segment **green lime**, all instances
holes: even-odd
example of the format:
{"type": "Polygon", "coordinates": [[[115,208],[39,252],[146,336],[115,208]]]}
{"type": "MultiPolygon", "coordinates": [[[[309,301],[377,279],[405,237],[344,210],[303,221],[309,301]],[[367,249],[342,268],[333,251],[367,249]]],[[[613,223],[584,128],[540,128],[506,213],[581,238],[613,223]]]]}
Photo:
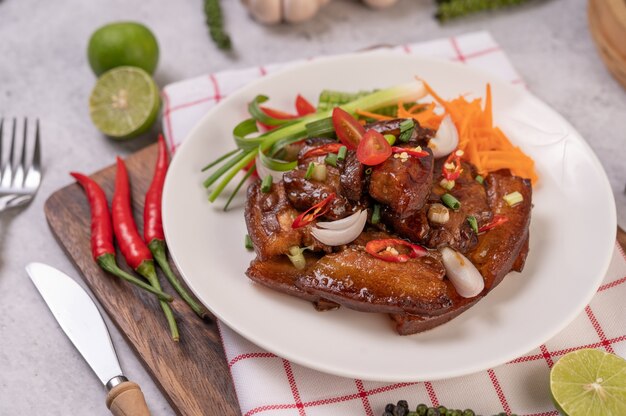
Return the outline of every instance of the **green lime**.
{"type": "Polygon", "coordinates": [[[139,68],[126,66],[112,69],[103,74],[97,81],[91,94],[89,103],[91,120],[99,130],[110,137],[121,139],[136,137],[149,129],[157,118],[160,106],[160,100],[158,87],[148,73],[139,68]]]}
{"type": "Polygon", "coordinates": [[[90,65],[95,74],[99,76],[110,69],[122,66],[133,66],[141,68],[152,74],[156,68],[159,56],[159,50],[156,38],[146,26],[133,22],[119,22],[104,25],[93,33],[88,43],[88,57],[90,65]]]}
{"type": "Polygon", "coordinates": [[[550,374],[550,386],[553,399],[557,408],[563,415],[572,416],[619,416],[626,415],[626,361],[618,356],[594,349],[583,349],[566,354],[553,367],[550,374]]]}

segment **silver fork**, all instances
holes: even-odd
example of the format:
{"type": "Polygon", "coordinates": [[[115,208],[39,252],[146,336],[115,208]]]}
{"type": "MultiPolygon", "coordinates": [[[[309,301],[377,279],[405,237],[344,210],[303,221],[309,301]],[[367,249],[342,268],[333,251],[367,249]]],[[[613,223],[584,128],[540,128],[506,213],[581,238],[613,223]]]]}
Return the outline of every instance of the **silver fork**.
{"type": "Polygon", "coordinates": [[[14,117],[12,125],[11,141],[9,149],[9,156],[3,162],[2,147],[2,140],[4,131],[5,120],[0,118],[0,212],[12,208],[22,206],[30,202],[34,197],[38,189],[41,182],[41,158],[39,120],[36,121],[35,136],[35,141],[33,146],[31,147],[30,164],[27,169],[27,141],[28,123],[26,118],[24,119],[23,138],[20,156],[16,155],[16,133],[17,121],[14,117]]]}

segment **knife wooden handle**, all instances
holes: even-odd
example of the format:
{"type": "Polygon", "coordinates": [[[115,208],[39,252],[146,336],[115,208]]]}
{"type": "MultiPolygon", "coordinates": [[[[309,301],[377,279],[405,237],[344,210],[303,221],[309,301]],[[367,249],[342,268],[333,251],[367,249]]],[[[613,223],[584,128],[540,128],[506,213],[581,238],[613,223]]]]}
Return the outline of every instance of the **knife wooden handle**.
{"type": "Polygon", "coordinates": [[[138,384],[129,381],[125,381],[111,389],[108,394],[106,400],[106,404],[114,416],[150,416],[150,414],[143,394],[138,384]]]}

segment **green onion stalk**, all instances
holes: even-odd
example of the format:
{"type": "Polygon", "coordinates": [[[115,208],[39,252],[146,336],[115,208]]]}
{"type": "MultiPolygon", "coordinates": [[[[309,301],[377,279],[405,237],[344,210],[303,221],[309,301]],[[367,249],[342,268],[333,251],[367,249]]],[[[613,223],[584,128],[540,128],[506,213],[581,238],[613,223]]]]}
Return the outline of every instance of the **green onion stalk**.
{"type": "MultiPolygon", "coordinates": [[[[233,131],[234,140],[238,148],[222,156],[205,167],[203,171],[221,165],[203,182],[206,189],[216,184],[208,196],[209,201],[214,202],[233,178],[243,169],[254,161],[256,157],[260,152],[263,163],[276,170],[286,170],[293,168],[292,162],[279,161],[271,157],[282,147],[300,140],[308,135],[307,125],[326,119],[330,119],[333,110],[329,108],[297,119],[283,120],[270,117],[260,109],[260,104],[267,101],[267,97],[259,95],[249,105],[248,109],[253,118],[245,120],[238,124],[233,131]],[[250,136],[258,131],[257,122],[280,127],[255,137],[250,136]]],[[[357,110],[372,111],[402,102],[414,102],[426,95],[426,91],[422,82],[417,80],[406,84],[399,85],[360,96],[352,101],[338,106],[349,113],[354,114],[357,110]]]]}

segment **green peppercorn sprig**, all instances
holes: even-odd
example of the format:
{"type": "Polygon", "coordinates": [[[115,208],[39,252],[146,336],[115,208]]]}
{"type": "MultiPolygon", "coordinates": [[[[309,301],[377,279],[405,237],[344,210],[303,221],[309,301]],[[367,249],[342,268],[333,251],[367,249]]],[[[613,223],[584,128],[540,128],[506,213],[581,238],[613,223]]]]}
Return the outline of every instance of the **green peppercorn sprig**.
{"type": "Polygon", "coordinates": [[[223,17],[220,2],[220,0],[204,0],[204,10],[207,24],[209,28],[210,35],[213,40],[219,49],[226,50],[230,50],[232,47],[230,36],[225,32],[223,24],[223,17]]]}
{"type": "MultiPolygon", "coordinates": [[[[396,405],[390,403],[386,405],[382,416],[479,416],[473,410],[469,409],[462,410],[458,409],[449,409],[444,406],[430,407],[424,404],[419,404],[414,411],[409,410],[408,402],[405,400],[399,400],[396,405]]],[[[514,414],[508,415],[504,412],[494,415],[495,416],[517,416],[514,414]]]]}
{"type": "Polygon", "coordinates": [[[438,8],[435,16],[441,22],[460,17],[473,13],[482,11],[493,10],[500,8],[521,4],[530,0],[436,0],[438,8]]]}

